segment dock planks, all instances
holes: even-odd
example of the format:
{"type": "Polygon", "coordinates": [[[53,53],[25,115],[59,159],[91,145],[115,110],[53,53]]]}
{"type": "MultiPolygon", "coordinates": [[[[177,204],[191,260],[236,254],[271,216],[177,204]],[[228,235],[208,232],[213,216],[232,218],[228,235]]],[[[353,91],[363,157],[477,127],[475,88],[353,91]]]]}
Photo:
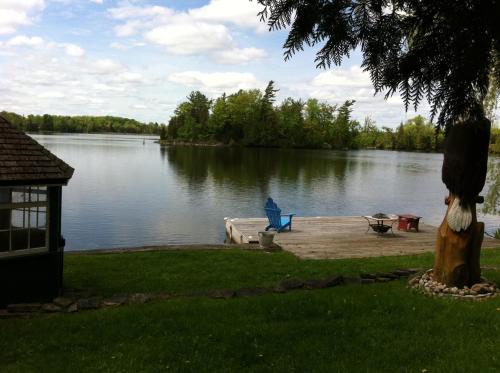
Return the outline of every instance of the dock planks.
{"type": "MultiPolygon", "coordinates": [[[[430,225],[420,223],[418,232],[413,231],[407,232],[397,230],[397,223],[393,225],[394,235],[388,233],[380,235],[371,230],[367,232],[368,225],[366,220],[362,217],[351,216],[353,217],[294,217],[291,232],[286,231],[276,235],[274,240],[282,249],[290,252],[303,259],[334,259],[384,256],[405,255],[434,251],[435,247],[437,228],[430,225]]],[[[246,244],[258,243],[258,231],[262,231],[268,223],[266,218],[226,218],[226,233],[233,243],[246,244]]],[[[483,247],[494,248],[500,248],[500,240],[484,237],[483,247]]]]}

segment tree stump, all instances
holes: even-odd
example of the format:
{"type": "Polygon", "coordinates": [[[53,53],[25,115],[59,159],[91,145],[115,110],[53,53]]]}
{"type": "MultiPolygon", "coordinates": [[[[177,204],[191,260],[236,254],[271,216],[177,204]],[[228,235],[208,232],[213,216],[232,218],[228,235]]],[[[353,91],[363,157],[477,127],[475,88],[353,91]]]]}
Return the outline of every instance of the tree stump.
{"type": "Polygon", "coordinates": [[[448,207],[446,214],[438,230],[436,247],[435,260],[433,271],[433,279],[448,286],[455,286],[461,288],[465,286],[471,286],[476,283],[480,282],[480,251],[484,234],[484,223],[477,221],[477,217],[475,204],[471,205],[472,215],[472,223],[465,231],[455,232],[448,226],[447,219],[448,212],[452,204],[455,197],[451,195],[446,200],[448,207]]]}

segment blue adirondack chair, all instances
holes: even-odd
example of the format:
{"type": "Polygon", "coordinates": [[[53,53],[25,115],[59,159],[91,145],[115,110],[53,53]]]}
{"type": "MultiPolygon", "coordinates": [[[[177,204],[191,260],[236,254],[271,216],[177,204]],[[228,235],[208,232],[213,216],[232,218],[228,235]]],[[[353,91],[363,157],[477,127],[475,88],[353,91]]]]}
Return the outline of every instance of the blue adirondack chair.
{"type": "Polygon", "coordinates": [[[292,217],[296,214],[289,214],[281,215],[281,209],[279,209],[276,203],[269,197],[265,205],[265,211],[269,221],[269,225],[265,229],[266,231],[271,228],[275,229],[279,232],[283,231],[287,226],[291,232],[292,222],[292,217]]]}

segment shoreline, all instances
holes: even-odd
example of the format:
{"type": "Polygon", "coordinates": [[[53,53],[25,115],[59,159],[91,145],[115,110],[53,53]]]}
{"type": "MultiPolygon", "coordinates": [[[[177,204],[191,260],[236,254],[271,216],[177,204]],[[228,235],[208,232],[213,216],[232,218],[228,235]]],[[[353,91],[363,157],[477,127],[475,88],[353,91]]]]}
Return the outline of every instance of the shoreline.
{"type": "Polygon", "coordinates": [[[159,245],[147,246],[127,247],[92,249],[65,250],[63,255],[74,255],[97,254],[118,254],[122,253],[145,252],[171,251],[186,250],[228,250],[232,249],[253,250],[260,249],[260,245],[223,244],[191,244],[159,245]]]}

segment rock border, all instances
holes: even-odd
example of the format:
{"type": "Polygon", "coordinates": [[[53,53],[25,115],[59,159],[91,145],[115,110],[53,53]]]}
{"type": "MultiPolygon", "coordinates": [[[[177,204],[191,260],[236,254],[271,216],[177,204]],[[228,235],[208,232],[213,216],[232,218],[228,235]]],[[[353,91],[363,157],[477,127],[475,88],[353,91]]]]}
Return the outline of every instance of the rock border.
{"type": "Polygon", "coordinates": [[[500,289],[497,288],[496,284],[482,277],[480,283],[475,284],[471,287],[465,286],[463,288],[451,287],[433,280],[432,275],[432,268],[423,273],[414,277],[409,280],[409,286],[424,294],[429,295],[443,297],[449,297],[461,299],[480,300],[488,299],[498,296],[500,293],[500,289]]]}
{"type": "Polygon", "coordinates": [[[304,280],[296,278],[288,277],[279,282],[275,287],[257,287],[234,289],[215,289],[191,293],[179,294],[163,292],[149,293],[116,294],[110,297],[95,296],[91,297],[80,297],[69,292],[63,297],[58,297],[47,303],[34,303],[10,304],[4,309],[0,309],[0,319],[11,318],[24,318],[43,313],[74,313],[82,311],[102,309],[134,304],[144,304],[152,301],[179,298],[203,297],[217,299],[225,299],[258,296],[273,293],[285,293],[300,290],[312,290],[329,288],[342,285],[384,283],[412,276],[423,271],[423,268],[409,268],[405,269],[397,269],[391,272],[362,273],[358,276],[331,275],[325,278],[304,280]]]}

